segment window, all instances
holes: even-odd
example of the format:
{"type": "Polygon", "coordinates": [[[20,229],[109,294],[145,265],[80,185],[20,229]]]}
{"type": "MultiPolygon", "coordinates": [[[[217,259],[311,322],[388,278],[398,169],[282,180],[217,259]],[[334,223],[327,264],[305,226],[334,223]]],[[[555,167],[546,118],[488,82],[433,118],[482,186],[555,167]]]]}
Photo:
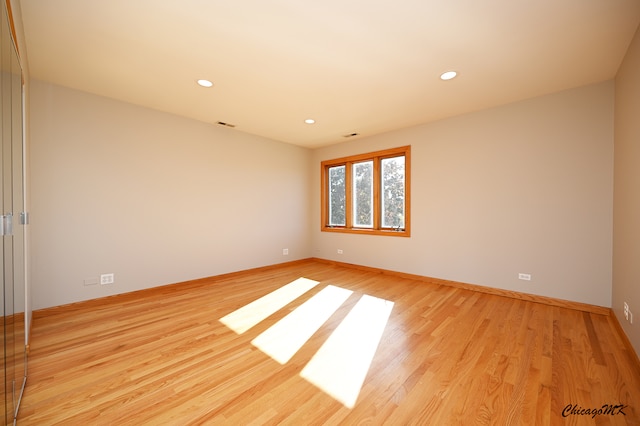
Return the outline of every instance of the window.
{"type": "Polygon", "coordinates": [[[321,162],[322,186],[321,197],[322,215],[322,231],[333,232],[365,233],[380,235],[410,236],[410,145],[392,149],[321,162]]]}

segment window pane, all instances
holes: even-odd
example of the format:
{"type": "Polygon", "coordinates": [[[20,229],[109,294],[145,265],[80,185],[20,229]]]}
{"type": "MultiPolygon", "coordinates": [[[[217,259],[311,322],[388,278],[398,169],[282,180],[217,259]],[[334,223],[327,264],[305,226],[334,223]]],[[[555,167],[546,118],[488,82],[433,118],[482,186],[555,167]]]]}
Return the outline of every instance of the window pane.
{"type": "Polygon", "coordinates": [[[358,227],[364,227],[373,228],[373,222],[373,161],[365,162],[353,164],[353,226],[358,227]]]}
{"type": "Polygon", "coordinates": [[[405,225],[405,156],[390,158],[383,159],[381,163],[382,177],[382,228],[393,228],[404,229],[405,225]]]}
{"type": "Polygon", "coordinates": [[[346,226],[346,207],[345,203],[346,199],[346,181],[345,177],[346,166],[342,165],[343,166],[329,167],[329,226],[346,226]]]}

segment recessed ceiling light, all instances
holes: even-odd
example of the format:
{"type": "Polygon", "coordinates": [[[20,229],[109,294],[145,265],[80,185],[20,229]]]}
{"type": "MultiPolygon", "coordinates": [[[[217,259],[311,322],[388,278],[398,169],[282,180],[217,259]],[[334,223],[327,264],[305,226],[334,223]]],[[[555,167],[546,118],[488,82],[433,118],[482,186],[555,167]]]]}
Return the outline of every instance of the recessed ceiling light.
{"type": "Polygon", "coordinates": [[[205,87],[212,87],[213,85],[214,84],[210,81],[205,79],[201,79],[197,80],[197,82],[200,86],[205,87]]]}
{"type": "Polygon", "coordinates": [[[443,80],[450,80],[457,76],[457,72],[453,71],[448,71],[441,74],[440,78],[443,80]]]}
{"type": "Polygon", "coordinates": [[[308,124],[314,124],[315,122],[315,120],[313,119],[308,118],[310,119],[305,119],[305,123],[308,124]]]}

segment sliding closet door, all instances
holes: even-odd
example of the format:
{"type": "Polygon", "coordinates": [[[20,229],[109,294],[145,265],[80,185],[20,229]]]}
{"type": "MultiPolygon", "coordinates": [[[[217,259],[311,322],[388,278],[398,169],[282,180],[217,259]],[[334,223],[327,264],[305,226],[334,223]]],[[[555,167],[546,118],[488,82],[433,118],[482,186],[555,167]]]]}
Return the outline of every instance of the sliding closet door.
{"type": "Polygon", "coordinates": [[[12,203],[11,186],[11,136],[11,40],[6,13],[3,6],[2,26],[0,42],[0,99],[1,121],[0,174],[0,210],[0,235],[2,235],[2,242],[0,248],[2,266],[3,300],[4,372],[3,384],[4,392],[3,408],[4,416],[3,424],[11,424],[13,419],[13,396],[15,344],[13,337],[13,314],[12,237],[4,236],[7,232],[6,212],[10,211],[12,203]]]}
{"type": "Polygon", "coordinates": [[[13,384],[13,404],[14,416],[17,416],[17,412],[26,380],[26,345],[25,314],[25,294],[26,290],[25,271],[25,213],[24,196],[23,125],[23,95],[22,72],[17,52],[12,42],[11,57],[11,196],[11,210],[5,209],[12,215],[12,258],[13,332],[14,349],[13,384]]]}
{"type": "Polygon", "coordinates": [[[21,69],[18,56],[11,34],[6,4],[1,7],[2,17],[0,36],[0,189],[0,285],[0,307],[2,315],[1,352],[4,372],[2,390],[2,418],[0,424],[13,424],[16,416],[26,376],[25,311],[24,226],[21,221],[24,204],[22,95],[23,90],[21,69]]]}
{"type": "Polygon", "coordinates": [[[11,211],[12,203],[11,183],[12,179],[11,165],[12,161],[11,149],[12,127],[11,117],[12,113],[11,94],[11,39],[6,12],[3,7],[2,25],[0,47],[0,66],[1,70],[0,79],[1,138],[0,157],[0,188],[1,192],[0,197],[0,233],[2,240],[1,247],[3,294],[4,379],[4,419],[3,424],[11,424],[13,420],[13,404],[15,343],[13,336],[14,323],[13,300],[13,262],[12,258],[13,248],[12,244],[13,238],[6,235],[8,222],[6,212],[11,211]]]}

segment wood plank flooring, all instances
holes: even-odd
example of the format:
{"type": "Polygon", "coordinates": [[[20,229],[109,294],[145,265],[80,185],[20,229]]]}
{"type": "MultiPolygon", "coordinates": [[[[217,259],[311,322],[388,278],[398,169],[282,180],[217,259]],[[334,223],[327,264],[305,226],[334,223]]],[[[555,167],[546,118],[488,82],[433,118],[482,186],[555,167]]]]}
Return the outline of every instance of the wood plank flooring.
{"type": "MultiPolygon", "coordinates": [[[[253,425],[265,424],[318,425],[322,424],[459,425],[640,425],[640,369],[608,316],[497,296],[309,260],[272,268],[170,286],[36,312],[33,319],[28,380],[18,419],[18,425],[189,425],[210,424],[253,425]],[[349,408],[301,376],[301,372],[363,296],[367,295],[393,302],[393,308],[353,408],[349,408]],[[251,344],[252,340],[330,285],[354,292],[283,366],[251,344]],[[302,276],[320,283],[242,334],[237,334],[219,321],[222,317],[302,276]],[[594,417],[584,410],[623,405],[594,417]]],[[[348,348],[341,356],[354,356],[358,348],[348,348]]]]}

